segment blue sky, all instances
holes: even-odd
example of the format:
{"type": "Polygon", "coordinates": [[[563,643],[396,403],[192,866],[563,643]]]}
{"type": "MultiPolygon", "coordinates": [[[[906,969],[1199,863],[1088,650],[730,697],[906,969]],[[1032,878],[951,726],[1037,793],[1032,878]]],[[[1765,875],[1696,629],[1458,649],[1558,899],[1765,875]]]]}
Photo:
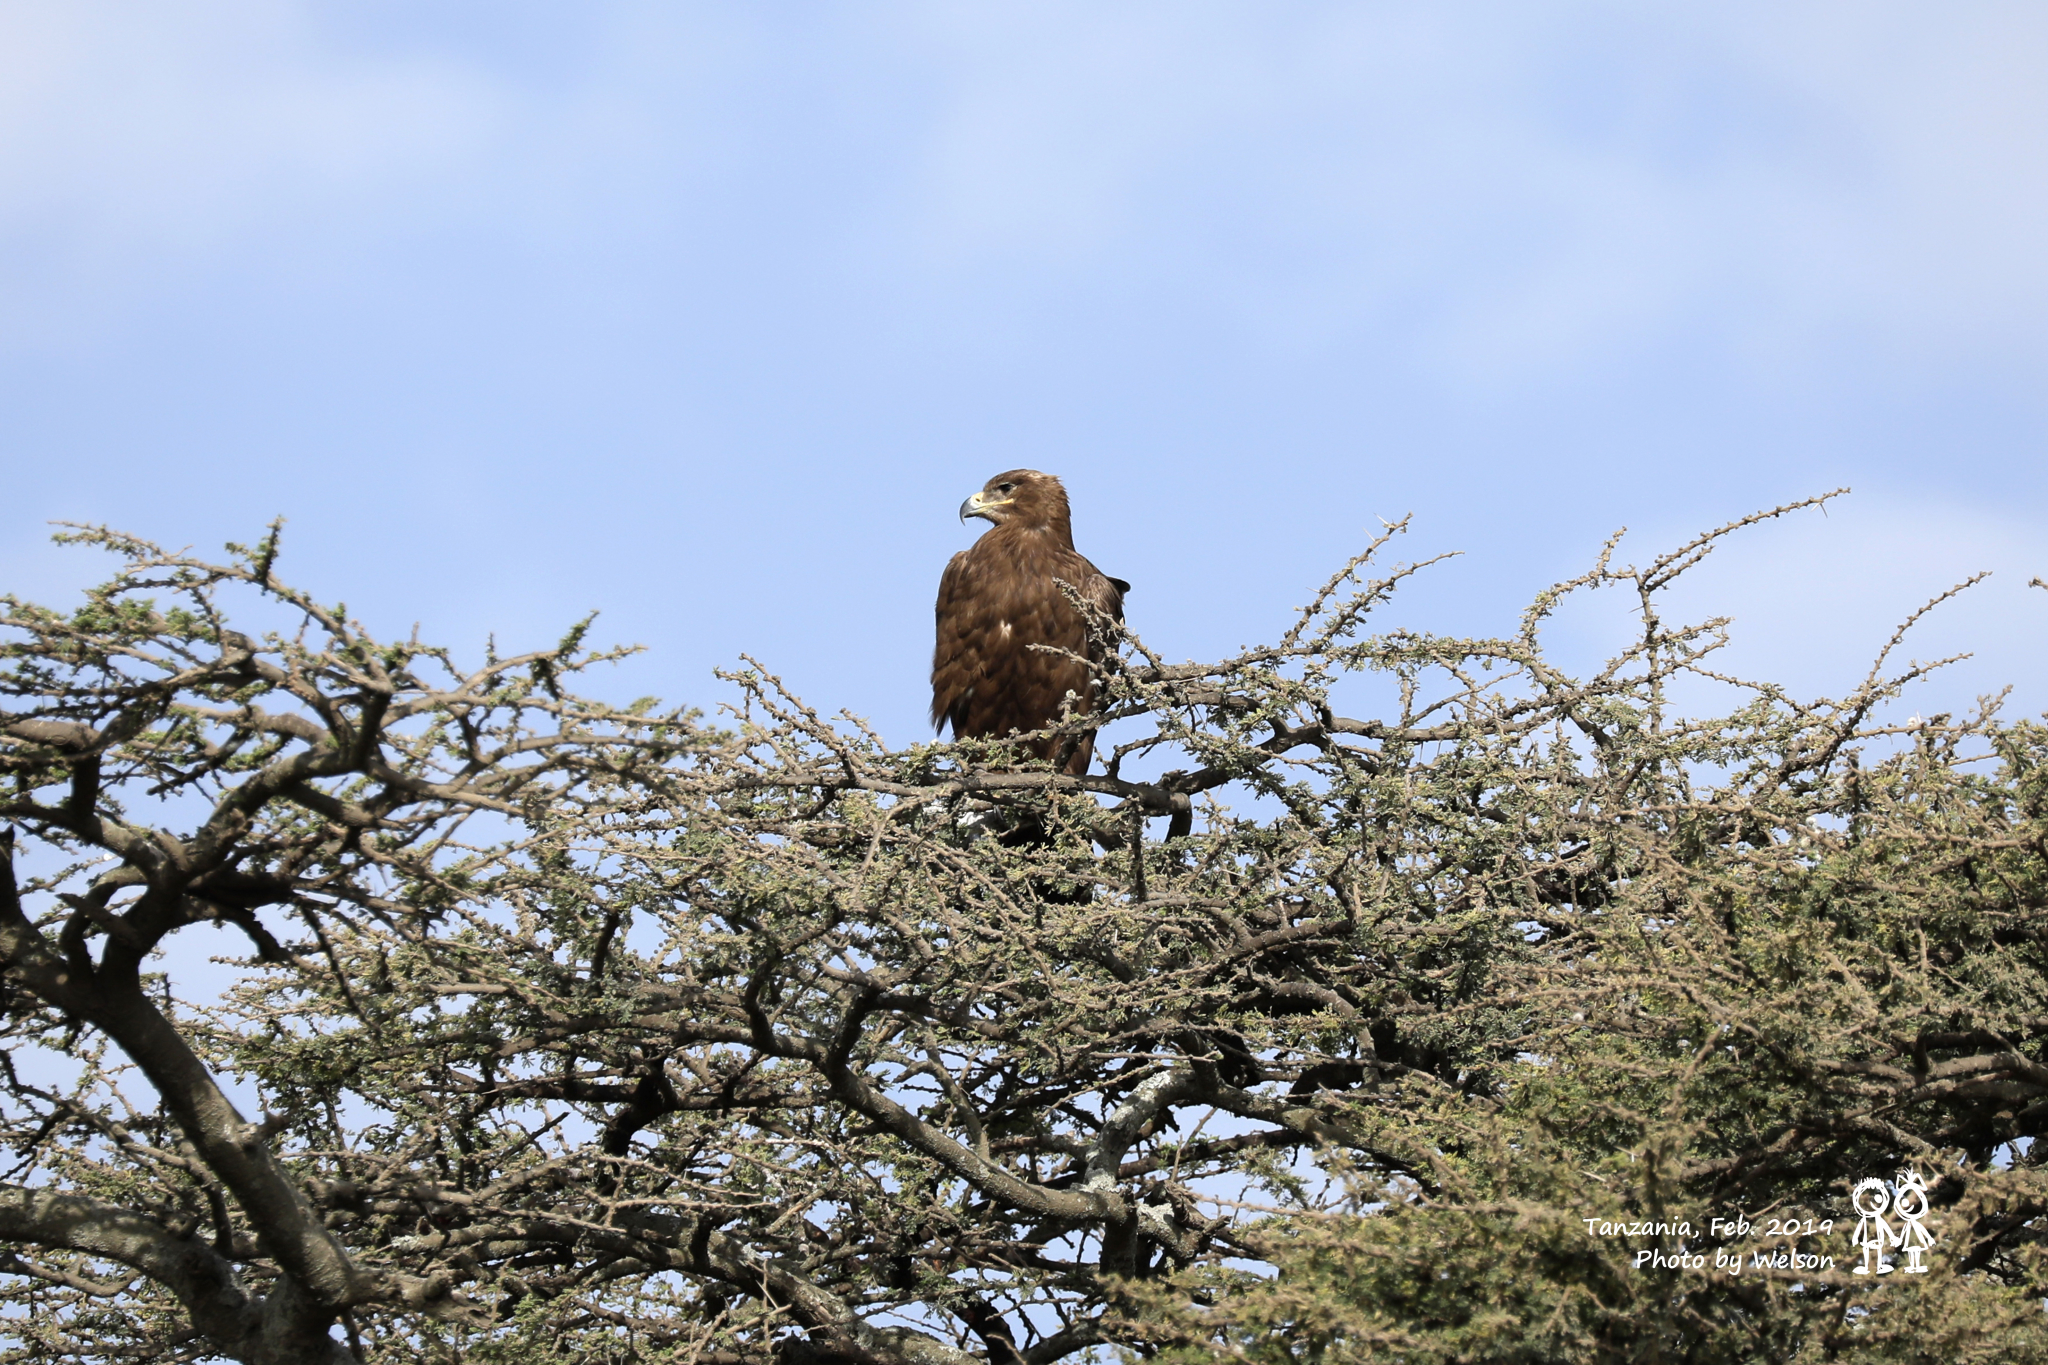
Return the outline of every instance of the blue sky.
{"type": "MultiPolygon", "coordinates": [[[[945,559],[973,536],[952,511],[991,472],[1030,464],[1068,480],[1081,550],[1133,584],[1132,621],[1167,656],[1209,656],[1264,637],[1385,518],[1416,514],[1409,554],[1459,549],[1386,623],[1467,631],[1504,630],[1533,591],[1580,568],[1619,525],[1643,554],[1745,511],[1851,484],[1852,499],[1751,534],[1712,561],[1684,605],[1736,616],[1740,668],[1838,692],[1907,611],[1970,571],[1995,575],[1907,647],[1979,658],[1911,703],[1933,711],[2008,681],[2041,710],[2048,567],[2048,232],[2048,9],[2028,4],[1469,4],[945,3],[759,5],[238,0],[169,5],[6,0],[0,11],[0,560],[11,590],[61,600],[100,566],[46,544],[49,519],[94,520],[204,551],[289,517],[283,571],[388,634],[530,646],[598,607],[601,637],[649,645],[614,690],[709,703],[726,695],[709,670],[752,652],[824,709],[854,708],[900,743],[923,735],[932,594],[945,559]]],[[[1617,637],[1619,600],[1567,616],[1557,646],[1582,662],[1617,637]]]]}

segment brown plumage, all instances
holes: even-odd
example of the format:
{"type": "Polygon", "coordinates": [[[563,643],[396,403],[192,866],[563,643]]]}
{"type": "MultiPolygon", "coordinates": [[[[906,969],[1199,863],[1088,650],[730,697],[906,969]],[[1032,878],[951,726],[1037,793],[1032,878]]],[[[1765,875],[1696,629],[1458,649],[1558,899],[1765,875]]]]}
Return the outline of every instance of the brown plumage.
{"type": "MultiPolygon", "coordinates": [[[[972,547],[955,555],[944,572],[936,605],[937,640],[932,671],[932,720],[940,729],[950,723],[956,737],[995,738],[1047,728],[1057,722],[1069,692],[1076,715],[1093,710],[1094,684],[1090,669],[1077,659],[1030,647],[1038,644],[1100,663],[1108,647],[1058,586],[1062,581],[1108,619],[1121,622],[1127,583],[1106,576],[1073,549],[1068,499],[1058,478],[1033,470],[1014,470],[995,476],[960,507],[961,518],[980,517],[994,524],[972,547]]],[[[1033,740],[1029,747],[1039,757],[1052,760],[1061,746],[1073,745],[1063,768],[1076,776],[1087,771],[1093,733],[1078,738],[1033,740]]]]}

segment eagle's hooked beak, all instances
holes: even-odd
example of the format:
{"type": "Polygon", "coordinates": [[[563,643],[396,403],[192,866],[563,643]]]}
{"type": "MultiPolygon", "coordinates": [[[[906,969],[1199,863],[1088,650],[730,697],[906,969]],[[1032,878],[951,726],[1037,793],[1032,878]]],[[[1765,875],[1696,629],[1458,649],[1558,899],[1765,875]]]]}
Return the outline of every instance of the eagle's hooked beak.
{"type": "Polygon", "coordinates": [[[959,517],[963,523],[971,517],[979,517],[994,522],[995,518],[989,509],[1004,500],[991,501],[985,498],[985,490],[970,495],[960,506],[959,517]]]}

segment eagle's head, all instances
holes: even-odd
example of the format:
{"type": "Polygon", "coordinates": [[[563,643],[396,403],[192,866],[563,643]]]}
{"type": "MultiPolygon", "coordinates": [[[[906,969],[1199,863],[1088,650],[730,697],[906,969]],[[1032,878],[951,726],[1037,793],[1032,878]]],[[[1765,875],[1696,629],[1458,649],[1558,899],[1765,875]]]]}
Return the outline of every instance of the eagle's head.
{"type": "Polygon", "coordinates": [[[960,506],[960,518],[980,517],[998,526],[1014,525],[1037,530],[1063,529],[1070,525],[1069,503],[1064,488],[1057,477],[1031,469],[1017,469],[996,475],[960,506]]]}

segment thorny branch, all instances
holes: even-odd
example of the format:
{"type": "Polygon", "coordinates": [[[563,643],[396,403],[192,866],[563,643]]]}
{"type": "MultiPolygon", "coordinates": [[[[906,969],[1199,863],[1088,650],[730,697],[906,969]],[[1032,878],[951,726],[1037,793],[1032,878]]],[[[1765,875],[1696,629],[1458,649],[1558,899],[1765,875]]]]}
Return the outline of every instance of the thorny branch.
{"type": "MultiPolygon", "coordinates": [[[[10,1053],[5,1130],[18,1159],[0,1203],[26,1352],[73,1349],[89,1304],[102,1349],[173,1359],[402,1359],[487,1338],[595,1358],[1046,1364],[1141,1331],[1114,1309],[1129,1285],[1261,1252],[1247,1210],[1305,1207],[1317,1160],[1427,1204],[1469,1194],[1459,1136],[1511,1112],[1530,1066],[1560,1068],[1586,1041],[1724,1028],[1732,1052],[1770,1066],[1784,1114],[1691,1159],[1685,1179],[1753,1189],[1871,1136],[1984,1162],[2048,1118],[2048,1015],[1973,1005],[1959,1027],[1880,1027],[1874,987],[1804,1035],[1743,1012],[1773,968],[1730,947],[1791,890],[1887,858],[1935,882],[1967,868],[1992,935],[2026,936],[2040,856],[2036,733],[1978,719],[1874,723],[1916,667],[1872,674],[1844,700],[1800,704],[1757,684],[1729,717],[1675,719],[1672,681],[1708,679],[1722,624],[1667,626],[1657,596],[1733,530],[1812,499],[1715,530],[1638,570],[1610,562],[1539,597],[1512,638],[1473,641],[1365,627],[1418,566],[1375,567],[1401,522],[1329,580],[1275,643],[1213,664],[1168,664],[1133,635],[1104,678],[1103,713],[1057,727],[1116,738],[1095,774],[1071,778],[986,741],[891,750],[858,721],[825,719],[758,666],[740,672],[730,721],[577,697],[587,621],[553,648],[467,666],[416,639],[393,645],[276,577],[277,535],[219,566],[99,529],[71,536],[124,556],[122,573],[70,615],[5,598],[0,815],[17,829],[0,883],[10,1053]],[[1572,678],[1544,656],[1540,625],[1566,595],[1623,584],[1636,596],[1641,636],[1593,676],[1572,678]],[[234,930],[250,953],[223,1004],[178,1006],[149,965],[173,936],[204,922],[234,930]],[[1985,740],[2004,761],[2007,784],[1967,774],[1965,745],[1985,740]],[[253,637],[227,624],[235,595],[275,628],[253,637]],[[253,1120],[230,1096],[229,1075],[262,1100],[253,1120]],[[997,838],[1025,818],[1043,839],[997,838]]],[[[1930,958],[1914,989],[1924,1018],[1963,969],[1930,958]]]]}

